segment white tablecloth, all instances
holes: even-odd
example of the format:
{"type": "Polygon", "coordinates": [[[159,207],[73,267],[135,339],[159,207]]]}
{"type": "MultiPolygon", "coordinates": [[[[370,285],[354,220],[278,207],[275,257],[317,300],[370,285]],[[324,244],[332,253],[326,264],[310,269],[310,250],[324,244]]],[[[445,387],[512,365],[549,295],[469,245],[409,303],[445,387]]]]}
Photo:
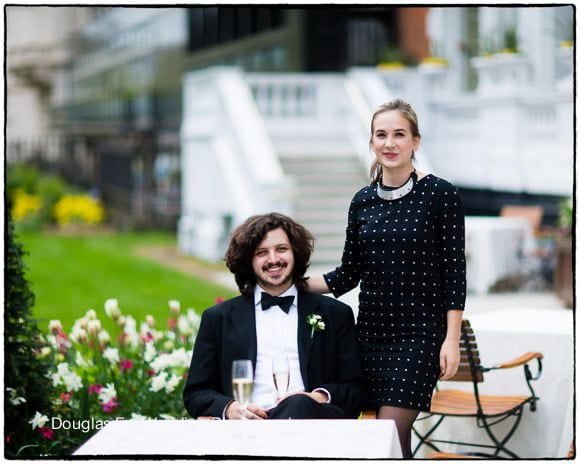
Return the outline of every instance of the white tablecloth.
{"type": "Polygon", "coordinates": [[[76,451],[74,455],[129,455],[236,456],[339,458],[397,458],[402,456],[394,422],[389,420],[300,420],[240,421],[196,420],[156,421],[122,420],[109,423],[76,451]]]}
{"type": "MultiPolygon", "coordinates": [[[[574,367],[573,360],[573,326],[572,311],[555,309],[524,309],[519,308],[492,311],[468,316],[476,336],[482,364],[487,367],[510,360],[528,351],[538,351],[544,354],[542,377],[531,384],[540,399],[537,403],[537,410],[533,413],[526,406],[519,426],[506,446],[522,458],[566,458],[573,436],[574,367]]],[[[517,395],[527,395],[529,391],[526,385],[522,366],[510,369],[497,370],[484,374],[484,382],[480,384],[480,392],[484,394],[517,395]]],[[[445,440],[490,443],[483,429],[477,429],[474,419],[452,418],[447,417],[432,437],[445,440]]],[[[442,443],[437,445],[443,450],[453,452],[470,451],[490,451],[442,443]]],[[[439,385],[445,388],[472,390],[472,384],[463,382],[443,382],[439,385]]],[[[507,431],[510,427],[503,423],[494,426],[494,430],[507,431]]],[[[424,444],[418,456],[424,456],[430,452],[424,444]]],[[[426,426],[420,422],[416,422],[417,428],[424,433],[426,426]]],[[[531,366],[534,373],[537,361],[532,361],[531,366]]],[[[433,419],[427,419],[424,423],[432,423],[433,419]]]]}
{"type": "Polygon", "coordinates": [[[522,273],[520,256],[530,244],[533,239],[531,226],[528,221],[522,218],[502,217],[474,217],[468,216],[465,221],[466,232],[467,284],[468,289],[477,293],[485,293],[500,278],[516,275],[522,273]]]}

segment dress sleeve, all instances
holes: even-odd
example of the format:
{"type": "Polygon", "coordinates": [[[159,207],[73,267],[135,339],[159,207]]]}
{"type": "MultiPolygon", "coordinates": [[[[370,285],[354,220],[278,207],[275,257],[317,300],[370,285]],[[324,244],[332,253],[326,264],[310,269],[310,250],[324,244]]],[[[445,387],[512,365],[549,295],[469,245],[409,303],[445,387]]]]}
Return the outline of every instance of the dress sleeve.
{"type": "Polygon", "coordinates": [[[464,207],[458,192],[454,186],[450,186],[444,193],[440,204],[438,224],[439,232],[441,281],[443,285],[443,306],[444,310],[456,309],[463,310],[465,305],[466,291],[465,232],[465,216],[464,207]]]}
{"type": "Polygon", "coordinates": [[[330,290],[336,298],[343,294],[356,287],[360,280],[362,271],[361,260],[362,261],[359,240],[359,225],[356,216],[356,195],[351,202],[348,214],[348,222],[346,230],[346,235],[341,264],[335,270],[328,273],[323,276],[330,290]]]}

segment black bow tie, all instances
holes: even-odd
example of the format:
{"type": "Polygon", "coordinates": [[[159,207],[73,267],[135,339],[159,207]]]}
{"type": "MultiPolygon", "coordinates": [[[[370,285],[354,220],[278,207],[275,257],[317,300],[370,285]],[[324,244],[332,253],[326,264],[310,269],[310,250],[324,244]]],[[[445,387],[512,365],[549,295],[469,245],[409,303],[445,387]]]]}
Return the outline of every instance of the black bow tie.
{"type": "Polygon", "coordinates": [[[294,296],[289,296],[281,297],[273,296],[265,292],[261,292],[261,302],[262,310],[266,310],[273,306],[279,306],[284,312],[288,313],[291,305],[294,300],[294,296]]]}

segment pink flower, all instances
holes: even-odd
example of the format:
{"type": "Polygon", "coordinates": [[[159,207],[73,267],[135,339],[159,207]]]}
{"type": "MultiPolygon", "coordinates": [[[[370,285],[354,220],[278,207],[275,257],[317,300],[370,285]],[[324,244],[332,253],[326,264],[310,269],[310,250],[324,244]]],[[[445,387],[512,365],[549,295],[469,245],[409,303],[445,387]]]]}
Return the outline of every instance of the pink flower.
{"type": "Polygon", "coordinates": [[[145,334],[141,334],[141,340],[145,342],[146,343],[154,340],[154,338],[151,332],[146,332],[145,334]]]}
{"type": "Polygon", "coordinates": [[[176,322],[174,318],[169,318],[168,321],[168,325],[171,331],[176,329],[176,322]]]}
{"type": "Polygon", "coordinates": [[[72,397],[72,393],[68,392],[63,392],[65,393],[61,393],[60,398],[64,403],[68,403],[71,399],[72,397]]]}
{"type": "Polygon", "coordinates": [[[120,370],[123,372],[124,371],[131,369],[133,366],[133,362],[129,359],[125,360],[121,360],[119,363],[120,370]]]}
{"type": "Polygon", "coordinates": [[[104,386],[97,384],[93,385],[90,385],[89,388],[89,394],[96,393],[97,395],[100,394],[101,391],[103,387],[104,386]]]}
{"type": "Polygon", "coordinates": [[[11,437],[12,436],[8,435],[6,437],[6,443],[10,443],[11,439],[11,437]]]}
{"type": "Polygon", "coordinates": [[[148,369],[146,373],[148,375],[146,376],[151,376],[155,375],[155,371],[152,369],[148,369]]]}
{"type": "Polygon", "coordinates": [[[45,427],[40,427],[38,430],[44,438],[50,440],[53,438],[54,432],[52,429],[45,427]]]}
{"type": "Polygon", "coordinates": [[[102,404],[102,408],[104,412],[109,413],[111,413],[115,407],[116,408],[118,405],[118,403],[116,401],[116,397],[114,397],[106,403],[102,404]]]}
{"type": "Polygon", "coordinates": [[[218,304],[226,300],[224,299],[226,298],[219,296],[215,298],[215,304],[218,304]]]}

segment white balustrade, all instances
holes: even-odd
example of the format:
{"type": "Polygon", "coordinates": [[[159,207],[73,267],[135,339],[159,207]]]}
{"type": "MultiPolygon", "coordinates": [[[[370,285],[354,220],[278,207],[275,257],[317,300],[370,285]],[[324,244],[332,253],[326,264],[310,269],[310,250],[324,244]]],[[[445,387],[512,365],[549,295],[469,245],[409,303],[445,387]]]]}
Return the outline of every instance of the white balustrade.
{"type": "Polygon", "coordinates": [[[572,194],[573,138],[573,101],[570,93],[560,90],[541,91],[535,89],[513,95],[503,95],[484,96],[479,94],[448,97],[443,101],[434,101],[431,105],[434,126],[431,138],[422,140],[427,151],[433,154],[431,161],[440,174],[460,186],[481,189],[512,192],[524,192],[536,194],[567,195],[572,194]]]}
{"type": "Polygon", "coordinates": [[[312,155],[343,156],[352,155],[355,148],[345,130],[348,119],[352,113],[351,104],[345,91],[343,75],[330,73],[321,74],[313,73],[247,73],[246,80],[252,91],[256,104],[260,111],[278,154],[283,156],[302,155],[306,152],[312,155]]]}

